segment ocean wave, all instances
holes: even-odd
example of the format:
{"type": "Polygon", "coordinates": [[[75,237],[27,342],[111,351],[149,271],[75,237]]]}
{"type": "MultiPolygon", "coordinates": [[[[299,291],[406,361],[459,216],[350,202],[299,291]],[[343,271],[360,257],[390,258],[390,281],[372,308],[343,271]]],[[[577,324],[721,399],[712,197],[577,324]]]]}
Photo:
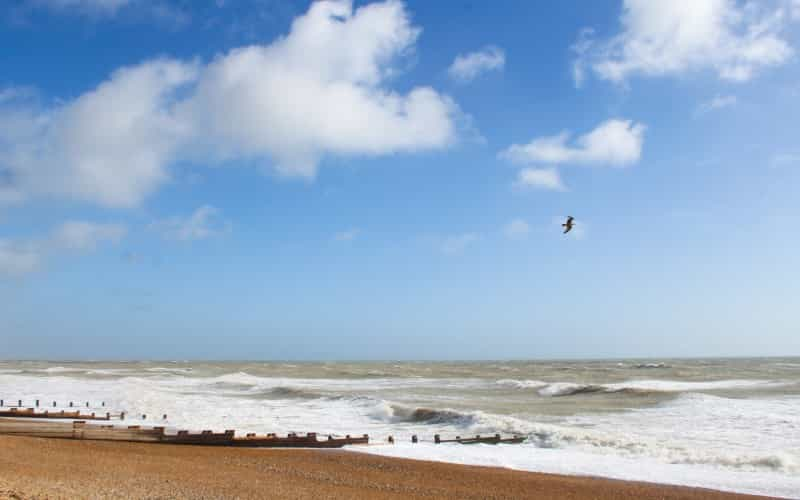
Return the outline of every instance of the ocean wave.
{"type": "MultiPolygon", "coordinates": [[[[271,388],[247,393],[242,395],[249,398],[262,399],[318,399],[331,397],[323,393],[298,387],[284,386],[279,386],[271,388]]],[[[331,398],[336,398],[336,395],[331,398]]]]}
{"type": "Polygon", "coordinates": [[[372,417],[378,420],[389,423],[430,424],[446,424],[458,426],[468,426],[476,423],[476,412],[462,412],[450,409],[437,409],[421,407],[412,407],[400,404],[388,402],[383,400],[372,400],[373,407],[369,414],[372,417]]]}
{"type": "Polygon", "coordinates": [[[153,373],[179,374],[185,374],[193,372],[192,368],[183,368],[161,367],[152,367],[145,370],[145,371],[153,373]]]}
{"type": "Polygon", "coordinates": [[[719,390],[742,390],[746,389],[780,387],[788,384],[784,381],[736,379],[713,381],[700,381],[646,380],[634,380],[618,383],[599,384],[568,382],[547,382],[536,380],[501,379],[496,384],[521,390],[532,389],[536,390],[539,395],[545,397],[558,397],[602,393],[626,393],[640,395],[659,393],[695,392],[719,390]]]}
{"type": "Polygon", "coordinates": [[[548,383],[543,381],[537,380],[527,380],[507,379],[503,379],[496,382],[499,385],[510,387],[518,389],[531,389],[540,388],[548,385],[548,383]]]}

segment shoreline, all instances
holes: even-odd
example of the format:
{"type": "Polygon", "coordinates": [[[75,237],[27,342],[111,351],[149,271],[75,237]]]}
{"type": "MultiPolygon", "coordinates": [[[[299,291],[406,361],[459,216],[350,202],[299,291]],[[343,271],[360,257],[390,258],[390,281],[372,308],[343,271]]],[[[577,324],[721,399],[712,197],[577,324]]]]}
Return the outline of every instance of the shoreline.
{"type": "Polygon", "coordinates": [[[602,499],[619,498],[642,499],[746,499],[769,498],[707,489],[581,476],[568,476],[489,467],[389,457],[345,450],[275,449],[249,449],[200,446],[63,440],[0,435],[0,498],[118,498],[122,497],[177,498],[368,498],[541,498],[602,499]]]}

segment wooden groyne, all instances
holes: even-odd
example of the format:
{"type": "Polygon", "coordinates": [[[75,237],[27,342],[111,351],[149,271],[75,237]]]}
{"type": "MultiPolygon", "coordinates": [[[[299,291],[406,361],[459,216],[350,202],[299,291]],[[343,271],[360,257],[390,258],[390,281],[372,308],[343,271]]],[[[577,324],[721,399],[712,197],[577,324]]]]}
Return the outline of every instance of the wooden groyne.
{"type": "Polygon", "coordinates": [[[9,408],[8,410],[0,409],[0,417],[30,418],[49,419],[93,420],[111,420],[112,416],[109,412],[99,415],[95,413],[82,413],[79,411],[64,411],[66,410],[52,411],[46,410],[38,413],[34,408],[28,408],[24,409],[16,408],[9,408]]]}
{"type": "MultiPolygon", "coordinates": [[[[337,448],[347,445],[369,445],[369,435],[336,437],[329,435],[321,440],[314,432],[303,435],[292,433],[282,437],[272,433],[261,435],[251,433],[238,437],[234,430],[215,432],[208,430],[193,432],[186,430],[168,432],[164,426],[143,427],[139,425],[118,425],[91,423],[96,421],[125,420],[126,412],[113,413],[81,412],[81,410],[41,409],[39,400],[31,407],[24,408],[22,400],[9,401],[0,399],[0,434],[71,439],[165,443],[193,445],[250,447],[282,447],[337,448]]],[[[504,437],[500,435],[465,437],[457,436],[453,439],[443,439],[437,433],[432,443],[483,444],[522,444],[527,438],[518,436],[504,437]]],[[[394,436],[388,436],[387,444],[395,444],[394,436]]],[[[418,435],[413,435],[410,442],[419,443],[418,435]]],[[[147,420],[147,414],[137,415],[136,419],[147,420]]],[[[93,408],[88,401],[84,407],[97,409],[96,404],[93,408]]],[[[74,402],[70,401],[69,408],[75,408],[74,402]]],[[[165,414],[159,418],[166,422],[167,418],[165,414]]],[[[56,408],[57,404],[54,400],[51,407],[56,408]]],[[[100,408],[105,408],[105,402],[101,402],[100,408]]]]}
{"type": "Polygon", "coordinates": [[[16,418],[0,418],[0,434],[35,437],[111,441],[142,442],[215,446],[339,448],[348,445],[369,444],[369,438],[366,434],[359,437],[351,437],[337,438],[330,436],[326,439],[319,440],[316,433],[309,433],[304,436],[291,433],[283,438],[274,434],[262,435],[248,434],[243,437],[237,437],[234,430],[227,430],[219,434],[209,430],[198,432],[180,430],[175,433],[167,433],[163,426],[145,427],[136,425],[124,426],[89,424],[85,421],[63,422],[33,421],[16,418]]]}
{"type": "Polygon", "coordinates": [[[515,436],[508,438],[503,438],[500,434],[496,434],[493,436],[485,436],[477,435],[474,437],[463,438],[457,435],[455,439],[441,439],[440,435],[436,434],[433,441],[437,444],[444,443],[475,444],[519,444],[524,442],[526,438],[525,437],[515,436]]]}

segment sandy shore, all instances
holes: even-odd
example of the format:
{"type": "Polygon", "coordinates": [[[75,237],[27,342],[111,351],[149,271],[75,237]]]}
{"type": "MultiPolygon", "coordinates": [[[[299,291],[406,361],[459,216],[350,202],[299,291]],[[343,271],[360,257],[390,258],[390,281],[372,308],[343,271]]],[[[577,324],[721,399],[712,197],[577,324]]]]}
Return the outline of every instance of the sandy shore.
{"type": "Polygon", "coordinates": [[[715,499],[758,498],[707,490],[590,478],[562,476],[382,457],[336,450],[287,450],[241,449],[131,443],[93,442],[0,436],[0,498],[336,498],[405,499],[409,498],[450,499],[484,498],[595,499],[625,498],[632,499],[715,499]]]}

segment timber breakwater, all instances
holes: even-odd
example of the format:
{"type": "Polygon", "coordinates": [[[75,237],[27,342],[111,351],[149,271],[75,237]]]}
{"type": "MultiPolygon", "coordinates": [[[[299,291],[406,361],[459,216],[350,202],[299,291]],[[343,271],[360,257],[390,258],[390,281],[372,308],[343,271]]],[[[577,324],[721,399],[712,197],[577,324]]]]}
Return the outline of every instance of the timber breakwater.
{"type": "MultiPolygon", "coordinates": [[[[292,433],[282,436],[270,432],[264,435],[249,433],[242,436],[230,429],[219,432],[209,430],[195,431],[169,429],[165,426],[119,425],[99,423],[113,420],[124,421],[126,417],[125,412],[83,413],[79,410],[40,410],[38,399],[34,406],[25,408],[22,400],[15,400],[16,405],[8,407],[5,400],[0,400],[0,435],[12,435],[45,438],[156,443],[264,448],[269,447],[337,448],[349,445],[367,445],[371,443],[368,434],[339,436],[329,435],[320,439],[315,431],[302,434],[292,433]]],[[[505,438],[498,434],[483,437],[479,435],[468,438],[442,439],[437,433],[434,437],[434,443],[485,444],[516,444],[524,442],[524,438],[516,436],[505,438]]],[[[384,442],[394,445],[395,439],[390,435],[384,442]]],[[[418,443],[419,439],[415,434],[410,442],[418,443]]],[[[69,402],[69,407],[74,408],[74,402],[69,402]]],[[[165,413],[161,419],[168,419],[165,413]]],[[[143,421],[148,415],[141,415],[143,421]]],[[[106,407],[104,401],[100,407],[106,407]]],[[[53,408],[58,404],[53,401],[53,408]]],[[[86,408],[91,407],[87,401],[86,408]]]]}

